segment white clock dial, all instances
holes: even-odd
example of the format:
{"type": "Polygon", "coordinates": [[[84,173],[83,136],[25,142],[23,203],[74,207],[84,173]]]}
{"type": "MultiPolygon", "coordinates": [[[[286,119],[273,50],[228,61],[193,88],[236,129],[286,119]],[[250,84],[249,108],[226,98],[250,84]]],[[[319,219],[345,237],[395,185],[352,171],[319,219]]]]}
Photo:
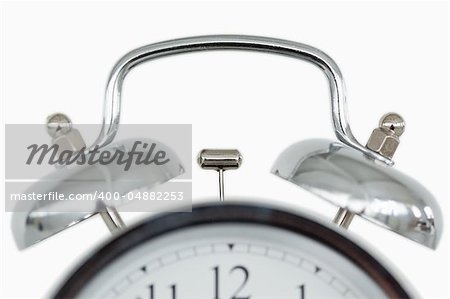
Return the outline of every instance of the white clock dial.
{"type": "Polygon", "coordinates": [[[165,298],[189,299],[200,298],[222,299],[281,298],[303,299],[308,298],[381,298],[385,295],[364,273],[343,257],[312,240],[280,229],[251,224],[219,224],[199,226],[183,230],[150,242],[145,243],[113,263],[93,280],[80,296],[86,298],[148,298],[152,299],[165,298]]]}
{"type": "MultiPolygon", "coordinates": [[[[308,234],[306,229],[305,234],[274,225],[274,218],[267,218],[268,223],[254,221],[257,217],[245,213],[262,210],[262,217],[267,217],[265,209],[246,207],[241,216],[253,221],[226,220],[214,221],[214,215],[208,216],[207,211],[200,216],[195,212],[182,216],[173,215],[156,222],[149,221],[142,226],[120,237],[118,242],[113,242],[93,256],[66,284],[60,296],[76,294],[79,298],[186,299],[238,299],[279,298],[283,299],[330,298],[386,298],[392,296],[373,277],[353,261],[353,257],[334,248],[308,234]],[[149,238],[145,235],[151,229],[157,227],[157,233],[149,238]]],[[[322,230],[334,238],[340,234],[308,219],[304,224],[314,231],[322,230]]],[[[291,214],[285,214],[293,219],[282,218],[283,213],[276,217],[288,224],[293,220],[302,220],[291,214]]],[[[380,267],[369,259],[363,262],[372,268],[380,267]]],[[[226,207],[215,206],[208,208],[214,213],[226,207]]],[[[387,277],[389,283],[394,283],[394,279],[387,277]]],[[[302,226],[301,221],[293,224],[302,226]]]]}

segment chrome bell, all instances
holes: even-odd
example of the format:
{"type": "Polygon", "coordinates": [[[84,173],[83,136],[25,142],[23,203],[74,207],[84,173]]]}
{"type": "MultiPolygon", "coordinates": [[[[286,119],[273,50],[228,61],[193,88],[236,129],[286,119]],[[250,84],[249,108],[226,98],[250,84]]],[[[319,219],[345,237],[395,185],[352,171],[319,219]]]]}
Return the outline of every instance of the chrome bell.
{"type": "MultiPolygon", "coordinates": [[[[122,194],[145,188],[151,189],[184,173],[184,169],[180,160],[172,149],[158,141],[158,149],[165,151],[170,160],[167,164],[156,166],[152,164],[147,165],[134,163],[132,168],[126,171],[115,163],[103,165],[75,165],[71,167],[65,166],[35,183],[23,193],[49,194],[54,193],[80,193],[87,194],[97,192],[104,192],[122,194]]],[[[19,201],[15,207],[15,211],[12,216],[12,228],[15,241],[19,249],[24,249],[47,238],[96,214],[100,214],[105,223],[112,232],[118,231],[125,226],[116,208],[124,202],[108,205],[103,201],[84,201],[82,206],[77,202],[73,205],[67,201],[19,201]]],[[[53,143],[59,143],[63,148],[71,147],[71,150],[79,150],[85,146],[84,141],[79,132],[71,126],[69,118],[62,114],[51,115],[48,121],[48,132],[53,138],[53,143]]],[[[102,150],[119,149],[128,153],[133,146],[135,140],[129,139],[105,146],[102,150]]],[[[151,144],[156,140],[140,138],[139,141],[151,144]]],[[[143,149],[144,156],[150,149],[143,149]]]]}
{"type": "MultiPolygon", "coordinates": [[[[337,206],[339,210],[333,222],[347,228],[355,214],[368,220],[414,241],[433,249],[437,248],[442,232],[443,222],[440,208],[431,193],[415,180],[358,150],[340,142],[322,139],[309,139],[289,146],[277,159],[272,169],[272,173],[290,182],[295,184],[337,206]]],[[[366,146],[368,150],[372,150],[386,157],[391,159],[399,143],[399,138],[404,129],[404,120],[396,114],[392,113],[386,115],[381,119],[379,127],[374,130],[366,146]]]]}

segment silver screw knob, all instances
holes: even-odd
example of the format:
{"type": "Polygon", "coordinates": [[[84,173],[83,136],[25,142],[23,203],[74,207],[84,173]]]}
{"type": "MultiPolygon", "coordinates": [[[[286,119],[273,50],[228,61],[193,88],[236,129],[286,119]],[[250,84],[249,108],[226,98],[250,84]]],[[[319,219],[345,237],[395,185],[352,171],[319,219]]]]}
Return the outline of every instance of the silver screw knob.
{"type": "Polygon", "coordinates": [[[47,117],[47,131],[49,135],[53,138],[63,135],[67,133],[71,130],[72,126],[72,123],[70,119],[67,115],[60,113],[56,113],[47,117]]]}
{"type": "Polygon", "coordinates": [[[388,113],[384,115],[383,115],[379,123],[379,127],[385,129],[385,130],[389,130],[393,131],[399,138],[404,132],[405,128],[405,122],[404,120],[399,114],[395,113],[388,113]]]}
{"type": "Polygon", "coordinates": [[[48,134],[52,137],[52,143],[58,146],[58,156],[65,151],[77,152],[86,148],[86,145],[83,138],[78,130],[72,127],[72,123],[70,119],[67,115],[60,113],[56,113],[51,115],[47,119],[47,130],[48,134]]]}
{"type": "Polygon", "coordinates": [[[367,143],[366,147],[388,158],[392,158],[400,142],[399,138],[403,133],[405,129],[405,122],[403,118],[399,115],[395,113],[388,113],[383,116],[380,120],[378,128],[374,129],[367,143]]]}

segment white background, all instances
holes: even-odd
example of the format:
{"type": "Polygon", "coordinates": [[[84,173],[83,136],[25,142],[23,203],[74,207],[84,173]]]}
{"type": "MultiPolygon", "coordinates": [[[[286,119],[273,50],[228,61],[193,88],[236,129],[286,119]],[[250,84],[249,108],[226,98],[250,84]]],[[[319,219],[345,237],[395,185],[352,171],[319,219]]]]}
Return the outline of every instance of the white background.
{"type": "MultiPolygon", "coordinates": [[[[1,3],[1,108],[3,123],[43,123],[48,114],[58,111],[67,113],[75,123],[97,123],[101,121],[103,95],[107,77],[112,66],[127,51],[145,44],[185,36],[223,33],[263,35],[293,40],[317,46],[333,57],[341,68],[347,83],[350,119],[355,136],[364,144],[381,115],[389,111],[400,112],[408,123],[395,159],[397,168],[422,182],[437,198],[447,219],[449,215],[448,204],[448,7],[446,3],[368,2],[361,3],[207,2],[166,3],[1,3]]],[[[216,52],[185,55],[156,61],[142,66],[130,73],[124,86],[122,123],[193,123],[193,153],[205,147],[237,148],[244,154],[244,163],[238,171],[226,173],[226,195],[242,195],[268,198],[297,205],[303,211],[322,214],[326,218],[331,218],[336,208],[269,173],[273,161],[284,148],[299,140],[312,137],[335,138],[331,129],[328,86],[321,71],[309,64],[278,56],[238,52],[216,52]]],[[[110,235],[100,220],[96,217],[22,252],[16,249],[10,230],[10,213],[1,213],[1,295],[7,297],[43,297],[87,254],[110,235]]],[[[399,269],[424,298],[448,298],[448,228],[435,252],[357,218],[350,229],[385,256],[390,265],[399,269]]],[[[214,196],[217,190],[215,173],[202,171],[193,165],[194,198],[214,196]]],[[[134,222],[138,215],[125,215],[128,223],[134,222]]]]}

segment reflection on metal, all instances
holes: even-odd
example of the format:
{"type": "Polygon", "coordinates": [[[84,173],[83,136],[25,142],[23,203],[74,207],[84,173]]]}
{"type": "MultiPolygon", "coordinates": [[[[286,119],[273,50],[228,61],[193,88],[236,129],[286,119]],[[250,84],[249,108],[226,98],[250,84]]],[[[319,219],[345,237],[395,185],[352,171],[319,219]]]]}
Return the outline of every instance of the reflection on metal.
{"type": "MultiPolygon", "coordinates": [[[[378,128],[374,129],[367,143],[366,147],[392,160],[392,158],[400,142],[399,137],[403,134],[405,127],[405,122],[401,116],[395,113],[387,113],[380,119],[378,128]]],[[[339,209],[333,221],[341,227],[347,230],[355,214],[347,210],[340,208],[339,209]]]]}
{"type": "Polygon", "coordinates": [[[402,117],[395,113],[388,113],[381,118],[378,128],[374,129],[370,137],[366,146],[368,148],[392,160],[392,158],[400,142],[399,137],[403,134],[405,127],[405,123],[402,117]]]}
{"type": "Polygon", "coordinates": [[[106,225],[112,234],[113,233],[119,232],[123,229],[127,227],[126,226],[120,215],[115,207],[106,207],[104,212],[103,210],[99,213],[106,225]]]}
{"type": "MultiPolygon", "coordinates": [[[[87,194],[97,192],[106,192],[123,194],[144,188],[150,189],[184,173],[184,169],[178,157],[170,148],[155,140],[142,138],[138,140],[149,144],[157,143],[159,148],[166,152],[167,156],[171,157],[169,162],[163,165],[146,164],[135,164],[127,171],[120,165],[113,163],[105,165],[86,165],[62,168],[43,178],[23,193],[47,194],[53,192],[79,194],[87,194]]],[[[15,207],[15,211],[12,216],[12,225],[13,235],[17,245],[21,249],[26,248],[90,217],[101,211],[106,212],[110,206],[103,205],[99,206],[101,201],[83,202],[83,209],[80,211],[80,205],[76,202],[72,204],[66,201],[19,201],[15,207]]],[[[126,152],[132,149],[135,139],[123,140],[120,144],[113,144],[104,150],[119,148],[126,152]]],[[[121,226],[119,219],[112,214],[109,216],[115,224],[109,224],[121,226]]]]}
{"type": "Polygon", "coordinates": [[[349,211],[342,208],[339,208],[338,211],[333,220],[333,224],[334,223],[341,227],[345,229],[348,229],[353,219],[355,214],[349,211]]]}
{"type": "Polygon", "coordinates": [[[315,194],[342,209],[358,215],[412,240],[431,248],[436,248],[442,233],[443,224],[442,213],[433,196],[418,182],[391,167],[378,163],[360,152],[340,143],[321,139],[313,139],[299,142],[287,148],[277,159],[272,169],[272,173],[301,187],[315,194]]]}

